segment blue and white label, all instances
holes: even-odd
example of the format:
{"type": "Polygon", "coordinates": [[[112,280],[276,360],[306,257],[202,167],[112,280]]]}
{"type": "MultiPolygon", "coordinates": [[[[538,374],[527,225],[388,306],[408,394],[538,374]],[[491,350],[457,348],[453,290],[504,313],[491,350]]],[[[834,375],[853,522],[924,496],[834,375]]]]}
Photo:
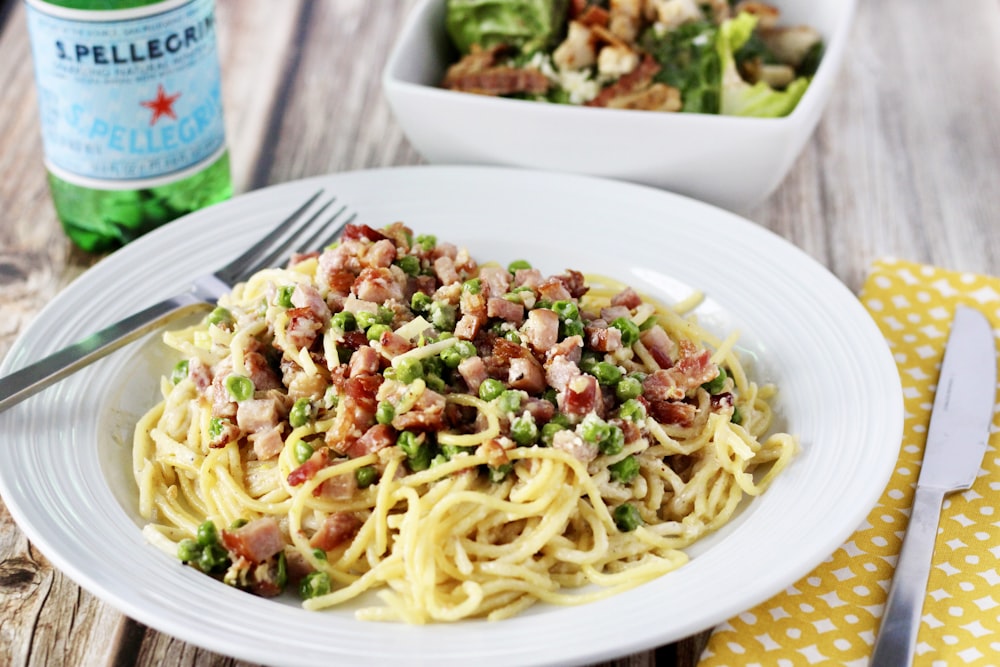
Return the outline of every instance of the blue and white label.
{"type": "Polygon", "coordinates": [[[85,12],[66,10],[28,0],[28,23],[35,66],[43,142],[47,166],[56,176],[83,186],[126,181],[129,187],[146,187],[174,180],[221,154],[225,147],[219,64],[215,33],[214,0],[187,0],[113,12],[85,12]]]}

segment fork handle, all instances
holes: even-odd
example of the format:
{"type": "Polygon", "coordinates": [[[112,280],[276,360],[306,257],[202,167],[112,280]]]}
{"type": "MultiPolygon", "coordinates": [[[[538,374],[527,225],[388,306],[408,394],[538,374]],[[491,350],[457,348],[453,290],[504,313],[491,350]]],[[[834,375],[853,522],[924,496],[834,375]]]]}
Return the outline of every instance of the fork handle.
{"type": "Polygon", "coordinates": [[[192,293],[184,293],[158,303],[125,318],[53,354],[8,375],[0,378],[0,412],[5,410],[110,353],[148,333],[164,323],[191,313],[197,306],[206,307],[206,302],[192,293]]]}
{"type": "Polygon", "coordinates": [[[871,660],[870,667],[884,667],[909,666],[913,661],[917,637],[942,507],[945,490],[917,485],[909,521],[900,552],[871,660]]]}

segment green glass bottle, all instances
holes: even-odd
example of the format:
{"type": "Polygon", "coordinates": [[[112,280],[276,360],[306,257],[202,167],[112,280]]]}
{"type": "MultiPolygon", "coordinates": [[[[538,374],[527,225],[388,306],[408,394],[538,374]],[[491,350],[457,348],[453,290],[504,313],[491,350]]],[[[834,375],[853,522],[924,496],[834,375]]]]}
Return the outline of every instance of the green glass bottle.
{"type": "Polygon", "coordinates": [[[68,237],[83,250],[94,252],[112,250],[182,215],[231,197],[232,189],[222,110],[219,60],[215,36],[214,0],[25,0],[36,76],[45,160],[54,207],[68,237]]]}

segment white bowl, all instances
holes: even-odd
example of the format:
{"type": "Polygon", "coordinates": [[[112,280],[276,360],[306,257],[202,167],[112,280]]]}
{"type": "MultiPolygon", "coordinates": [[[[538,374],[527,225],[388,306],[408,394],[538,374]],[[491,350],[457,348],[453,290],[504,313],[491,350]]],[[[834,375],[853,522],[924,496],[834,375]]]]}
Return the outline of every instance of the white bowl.
{"type": "Polygon", "coordinates": [[[646,184],[695,197],[732,210],[748,209],[765,199],[783,179],[815,127],[832,92],[845,50],[856,0],[773,0],[782,11],[782,24],[807,24],[818,30],[825,40],[825,55],[810,86],[790,116],[767,119],[579,107],[483,96],[446,90],[437,86],[454,53],[444,29],[445,0],[421,0],[407,19],[381,76],[385,95],[406,136],[418,152],[430,163],[500,165],[589,174],[646,184]]]}

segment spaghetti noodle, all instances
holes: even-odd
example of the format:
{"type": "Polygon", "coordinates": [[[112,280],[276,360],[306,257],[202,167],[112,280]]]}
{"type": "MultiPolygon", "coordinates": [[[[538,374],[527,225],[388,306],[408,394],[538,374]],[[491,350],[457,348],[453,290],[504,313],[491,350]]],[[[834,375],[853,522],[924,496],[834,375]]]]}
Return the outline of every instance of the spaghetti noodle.
{"type": "Polygon", "coordinates": [[[350,224],[336,246],[295,259],[287,268],[262,271],[234,289],[203,322],[163,337],[183,358],[170,378],[161,379],[162,399],[135,428],[133,462],[146,538],[190,564],[233,585],[267,597],[297,587],[307,609],[329,608],[372,591],[382,602],[360,608],[359,618],[414,623],[509,617],[535,603],[578,604],[626,590],[682,566],[687,557],[681,549],[730,520],[743,498],[759,495],[798,449],[794,437],[770,431],[772,386],[759,387],[748,378],[735,352],[735,335],[719,341],[683,311],[641,297],[617,281],[572,271],[549,277],[520,260],[507,267],[477,264],[465,251],[396,223],[381,230],[350,224]]]}

